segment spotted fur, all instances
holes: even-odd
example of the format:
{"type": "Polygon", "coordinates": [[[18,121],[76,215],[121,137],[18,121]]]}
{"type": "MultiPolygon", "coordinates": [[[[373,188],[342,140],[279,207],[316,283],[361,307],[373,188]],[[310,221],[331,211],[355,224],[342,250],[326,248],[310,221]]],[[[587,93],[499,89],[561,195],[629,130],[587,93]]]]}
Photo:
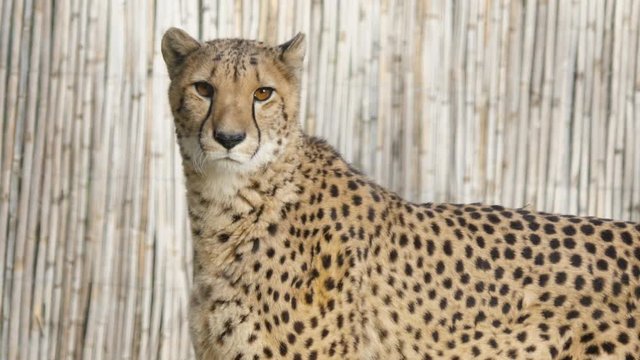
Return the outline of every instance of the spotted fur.
{"type": "Polygon", "coordinates": [[[201,44],[176,28],[165,33],[162,48],[172,81],[169,94],[187,182],[187,194],[195,254],[194,282],[189,316],[193,343],[198,359],[544,359],[637,359],[640,352],[640,224],[587,217],[563,216],[497,206],[411,203],[377,185],[349,166],[330,145],[301,133],[297,117],[304,38],[300,34],[288,43],[274,47],[248,40],[217,40],[201,44]],[[228,151],[212,140],[212,130],[221,128],[247,133],[246,140],[228,151]],[[194,92],[193,83],[204,80],[215,87],[215,95],[207,100],[194,92]],[[260,86],[274,87],[275,93],[267,102],[256,102],[251,95],[260,86]]]}

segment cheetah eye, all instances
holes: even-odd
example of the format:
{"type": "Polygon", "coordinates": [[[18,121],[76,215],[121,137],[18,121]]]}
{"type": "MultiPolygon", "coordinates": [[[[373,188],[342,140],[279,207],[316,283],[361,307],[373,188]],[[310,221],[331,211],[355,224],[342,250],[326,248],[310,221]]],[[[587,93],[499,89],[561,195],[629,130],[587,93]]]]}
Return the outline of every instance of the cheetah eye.
{"type": "Polygon", "coordinates": [[[253,95],[255,100],[260,101],[265,101],[269,99],[272,96],[274,89],[269,87],[261,87],[256,90],[253,95]]]}
{"type": "Polygon", "coordinates": [[[198,94],[203,97],[208,98],[212,97],[214,91],[213,86],[208,83],[203,81],[199,81],[194,84],[194,86],[198,94]]]}

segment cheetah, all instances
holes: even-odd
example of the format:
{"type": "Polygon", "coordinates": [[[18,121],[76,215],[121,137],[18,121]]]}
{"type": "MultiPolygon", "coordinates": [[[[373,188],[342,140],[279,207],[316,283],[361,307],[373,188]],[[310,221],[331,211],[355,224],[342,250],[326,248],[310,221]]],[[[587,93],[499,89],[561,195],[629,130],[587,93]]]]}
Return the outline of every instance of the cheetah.
{"type": "Polygon", "coordinates": [[[576,217],[479,204],[414,204],[374,183],[347,163],[327,142],[303,134],[298,118],[305,39],[303,33],[278,46],[242,39],[220,39],[201,43],[180,29],[172,28],[164,34],[161,48],[170,79],[169,98],[186,181],[186,193],[194,246],[194,280],[190,297],[189,326],[197,359],[475,359],[640,359],[640,224],[588,217],[576,217]]]}

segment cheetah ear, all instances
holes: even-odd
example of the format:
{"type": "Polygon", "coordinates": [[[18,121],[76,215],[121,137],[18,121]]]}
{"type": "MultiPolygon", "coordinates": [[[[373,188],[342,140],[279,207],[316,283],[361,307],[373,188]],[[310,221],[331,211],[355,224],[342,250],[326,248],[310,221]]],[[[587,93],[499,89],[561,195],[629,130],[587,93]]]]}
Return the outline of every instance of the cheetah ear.
{"type": "Polygon", "coordinates": [[[201,44],[184,31],[178,28],[173,27],[166,31],[162,39],[161,46],[161,50],[171,79],[173,79],[177,74],[180,67],[188,55],[199,48],[200,48],[201,44]]]}
{"type": "Polygon", "coordinates": [[[290,40],[278,46],[278,48],[281,52],[280,56],[282,61],[293,69],[297,73],[301,71],[305,54],[306,47],[305,44],[305,36],[303,33],[299,32],[290,40]]]}

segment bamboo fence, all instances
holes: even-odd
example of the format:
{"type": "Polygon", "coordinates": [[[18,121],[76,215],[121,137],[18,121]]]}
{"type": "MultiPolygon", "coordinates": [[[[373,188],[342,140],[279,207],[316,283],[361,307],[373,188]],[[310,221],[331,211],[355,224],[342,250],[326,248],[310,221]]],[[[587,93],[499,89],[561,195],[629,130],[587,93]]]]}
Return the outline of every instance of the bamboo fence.
{"type": "Polygon", "coordinates": [[[0,7],[0,239],[0,359],[192,359],[186,318],[192,259],[182,174],[166,95],[168,79],[158,43],[165,29],[176,25],[201,38],[246,37],[281,43],[300,30],[308,35],[307,61],[303,81],[301,120],[307,132],[325,137],[352,163],[379,182],[416,201],[486,202],[557,212],[640,220],[640,0],[542,1],[297,0],[3,0],[0,7]]]}

